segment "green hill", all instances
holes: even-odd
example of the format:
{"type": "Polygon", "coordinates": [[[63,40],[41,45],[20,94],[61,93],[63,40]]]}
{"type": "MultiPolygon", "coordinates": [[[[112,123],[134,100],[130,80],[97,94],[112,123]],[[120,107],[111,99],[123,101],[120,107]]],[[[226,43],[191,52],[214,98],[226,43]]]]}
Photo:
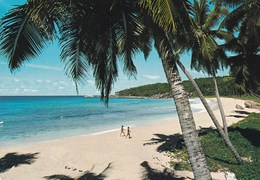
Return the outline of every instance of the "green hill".
{"type": "MultiPolygon", "coordinates": [[[[123,90],[116,92],[117,97],[118,96],[137,96],[150,97],[154,97],[163,98],[170,97],[170,86],[166,83],[155,83],[157,84],[152,84],[140,86],[123,90]]],[[[234,82],[233,78],[224,76],[226,77],[217,77],[217,81],[219,86],[219,91],[221,96],[230,96],[235,95],[234,86],[234,82]]],[[[215,92],[214,87],[213,79],[211,78],[197,78],[199,79],[195,79],[202,92],[205,96],[213,96],[215,92]]],[[[196,97],[197,93],[196,94],[195,90],[189,81],[183,81],[183,84],[186,90],[191,96],[196,97]]]]}

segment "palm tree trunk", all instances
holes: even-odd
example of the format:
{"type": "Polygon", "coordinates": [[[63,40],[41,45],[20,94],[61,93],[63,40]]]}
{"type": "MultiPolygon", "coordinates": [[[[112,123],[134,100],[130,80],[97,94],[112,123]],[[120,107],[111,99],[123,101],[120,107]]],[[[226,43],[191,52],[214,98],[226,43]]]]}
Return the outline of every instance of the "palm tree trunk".
{"type": "Polygon", "coordinates": [[[218,89],[218,86],[215,75],[214,74],[213,79],[215,87],[215,93],[217,100],[218,104],[222,119],[223,124],[223,128],[226,135],[228,136],[227,122],[226,119],[222,103],[220,97],[218,89]]]}
{"type": "Polygon", "coordinates": [[[238,162],[238,163],[242,163],[242,160],[236,149],[233,145],[230,140],[221,127],[216,118],[214,114],[211,109],[197,84],[194,80],[190,74],[182,64],[180,61],[177,61],[177,63],[182,70],[188,78],[194,87],[198,95],[207,111],[217,129],[221,136],[232,153],[238,162]]]}
{"type": "Polygon", "coordinates": [[[179,73],[173,59],[162,59],[163,63],[164,70],[171,88],[172,95],[175,101],[177,111],[184,139],[187,149],[189,157],[190,162],[192,167],[195,179],[211,179],[210,172],[208,169],[206,159],[203,153],[202,149],[196,128],[191,109],[187,94],[182,83],[179,73]]]}
{"type": "Polygon", "coordinates": [[[187,150],[189,158],[190,163],[192,168],[195,179],[201,180],[205,180],[212,179],[208,168],[206,159],[203,153],[201,145],[196,128],[188,97],[187,93],[186,93],[179,74],[173,54],[171,50],[170,46],[167,41],[162,40],[161,34],[159,34],[159,37],[155,36],[155,46],[159,55],[161,59],[167,79],[171,89],[172,96],[175,102],[177,112],[184,140],[187,150]]]}

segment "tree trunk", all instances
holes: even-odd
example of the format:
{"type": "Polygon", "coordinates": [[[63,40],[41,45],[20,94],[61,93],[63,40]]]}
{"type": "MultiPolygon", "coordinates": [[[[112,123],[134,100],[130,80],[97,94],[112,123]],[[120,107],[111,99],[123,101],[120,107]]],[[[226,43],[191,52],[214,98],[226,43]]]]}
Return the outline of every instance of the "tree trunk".
{"type": "Polygon", "coordinates": [[[197,84],[189,73],[179,60],[177,63],[182,70],[188,78],[194,87],[197,93],[208,113],[217,129],[219,133],[223,139],[230,150],[231,151],[238,162],[238,163],[242,163],[242,160],[240,156],[235,148],[228,137],[224,132],[220,125],[211,109],[202,93],[199,88],[197,84]]]}
{"type": "Polygon", "coordinates": [[[172,95],[175,101],[177,111],[184,139],[187,149],[189,157],[190,162],[192,167],[195,179],[211,179],[210,173],[208,169],[206,159],[203,153],[198,135],[190,106],[187,94],[184,88],[176,66],[173,59],[164,59],[163,64],[164,70],[171,88],[172,95]]]}
{"type": "Polygon", "coordinates": [[[218,104],[222,119],[223,124],[223,128],[226,135],[228,136],[228,132],[226,119],[224,111],[220,97],[218,89],[218,86],[215,75],[214,74],[213,79],[215,87],[215,93],[217,100],[218,104]]]}
{"type": "Polygon", "coordinates": [[[155,46],[159,55],[161,59],[168,82],[171,88],[171,92],[176,105],[176,108],[184,140],[187,150],[189,158],[189,161],[191,165],[195,179],[201,180],[205,180],[212,179],[207,164],[205,156],[203,153],[201,145],[196,128],[191,109],[187,94],[182,83],[176,64],[174,57],[175,58],[167,41],[162,40],[161,34],[158,34],[159,38],[155,38],[155,46]]]}

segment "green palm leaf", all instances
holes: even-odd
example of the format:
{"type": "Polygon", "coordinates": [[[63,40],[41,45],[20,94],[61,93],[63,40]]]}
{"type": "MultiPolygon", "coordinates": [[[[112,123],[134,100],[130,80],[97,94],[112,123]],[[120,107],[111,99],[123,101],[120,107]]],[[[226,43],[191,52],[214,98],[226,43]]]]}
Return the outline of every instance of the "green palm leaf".
{"type": "Polygon", "coordinates": [[[139,4],[144,8],[148,10],[148,11],[152,16],[155,22],[165,29],[169,32],[171,32],[175,33],[177,30],[175,19],[176,11],[177,11],[175,6],[174,8],[174,2],[171,0],[159,0],[155,1],[151,0],[139,0],[139,4]]]}
{"type": "Polygon", "coordinates": [[[86,54],[85,55],[86,47],[84,40],[85,40],[84,35],[80,29],[81,28],[76,28],[75,24],[69,24],[63,27],[62,26],[61,37],[60,42],[62,50],[60,56],[62,61],[65,62],[65,66],[66,74],[70,76],[75,83],[76,85],[77,94],[78,92],[79,94],[77,86],[78,83],[82,84],[85,82],[88,70],[89,63],[88,62],[86,54]]]}
{"type": "Polygon", "coordinates": [[[205,28],[208,29],[210,28],[214,28],[214,26],[217,26],[221,19],[227,15],[228,15],[229,12],[227,8],[222,7],[220,3],[217,3],[214,7],[210,12],[208,15],[208,16],[205,23],[205,28]]]}
{"type": "Polygon", "coordinates": [[[8,57],[8,63],[11,70],[17,69],[17,68],[21,67],[25,60],[29,60],[34,57],[40,54],[45,44],[44,39],[41,34],[38,28],[30,21],[30,17],[25,11],[25,6],[21,6],[11,10],[2,20],[1,26],[2,28],[1,35],[1,41],[0,46],[2,53],[8,57]]]}
{"type": "Polygon", "coordinates": [[[198,25],[202,25],[205,24],[207,18],[207,14],[209,11],[209,7],[206,0],[201,0],[199,1],[195,0],[193,6],[193,10],[192,8],[194,20],[198,25]]]}
{"type": "Polygon", "coordinates": [[[49,40],[52,40],[57,33],[56,30],[55,26],[59,25],[61,23],[57,20],[60,19],[60,21],[62,16],[65,17],[67,13],[66,14],[64,9],[61,13],[60,9],[62,9],[62,5],[64,5],[64,1],[63,3],[57,1],[51,0],[36,0],[38,1],[33,0],[29,0],[26,6],[25,10],[29,15],[30,13],[30,19],[39,29],[43,37],[49,40]]]}
{"type": "Polygon", "coordinates": [[[111,93],[112,87],[115,81],[117,80],[118,74],[117,60],[118,50],[116,39],[116,35],[114,31],[111,28],[110,30],[110,42],[108,52],[108,61],[106,66],[107,68],[107,77],[105,89],[105,101],[106,105],[108,102],[108,98],[110,93],[111,93]]]}
{"type": "Polygon", "coordinates": [[[214,38],[218,38],[222,40],[225,40],[227,42],[231,41],[234,37],[233,34],[230,33],[222,30],[213,30],[208,33],[214,37],[214,38]]]}
{"type": "MultiPolygon", "coordinates": [[[[247,0],[221,0],[221,2],[225,5],[227,5],[233,7],[240,5],[243,3],[245,3],[249,1],[247,0]]],[[[213,0],[216,1],[220,1],[218,0],[213,0]]]]}

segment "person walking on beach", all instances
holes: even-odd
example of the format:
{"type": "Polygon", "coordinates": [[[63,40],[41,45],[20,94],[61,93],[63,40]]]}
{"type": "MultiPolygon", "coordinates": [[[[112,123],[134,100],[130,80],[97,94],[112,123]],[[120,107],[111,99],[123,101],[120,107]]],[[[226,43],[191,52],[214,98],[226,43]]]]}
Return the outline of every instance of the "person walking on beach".
{"type": "Polygon", "coordinates": [[[121,127],[121,131],[120,136],[123,136],[121,135],[125,136],[125,131],[123,125],[121,127]]]}
{"type": "Polygon", "coordinates": [[[131,133],[129,126],[127,129],[127,134],[125,138],[129,137],[129,140],[131,138],[130,131],[131,133]]]}

